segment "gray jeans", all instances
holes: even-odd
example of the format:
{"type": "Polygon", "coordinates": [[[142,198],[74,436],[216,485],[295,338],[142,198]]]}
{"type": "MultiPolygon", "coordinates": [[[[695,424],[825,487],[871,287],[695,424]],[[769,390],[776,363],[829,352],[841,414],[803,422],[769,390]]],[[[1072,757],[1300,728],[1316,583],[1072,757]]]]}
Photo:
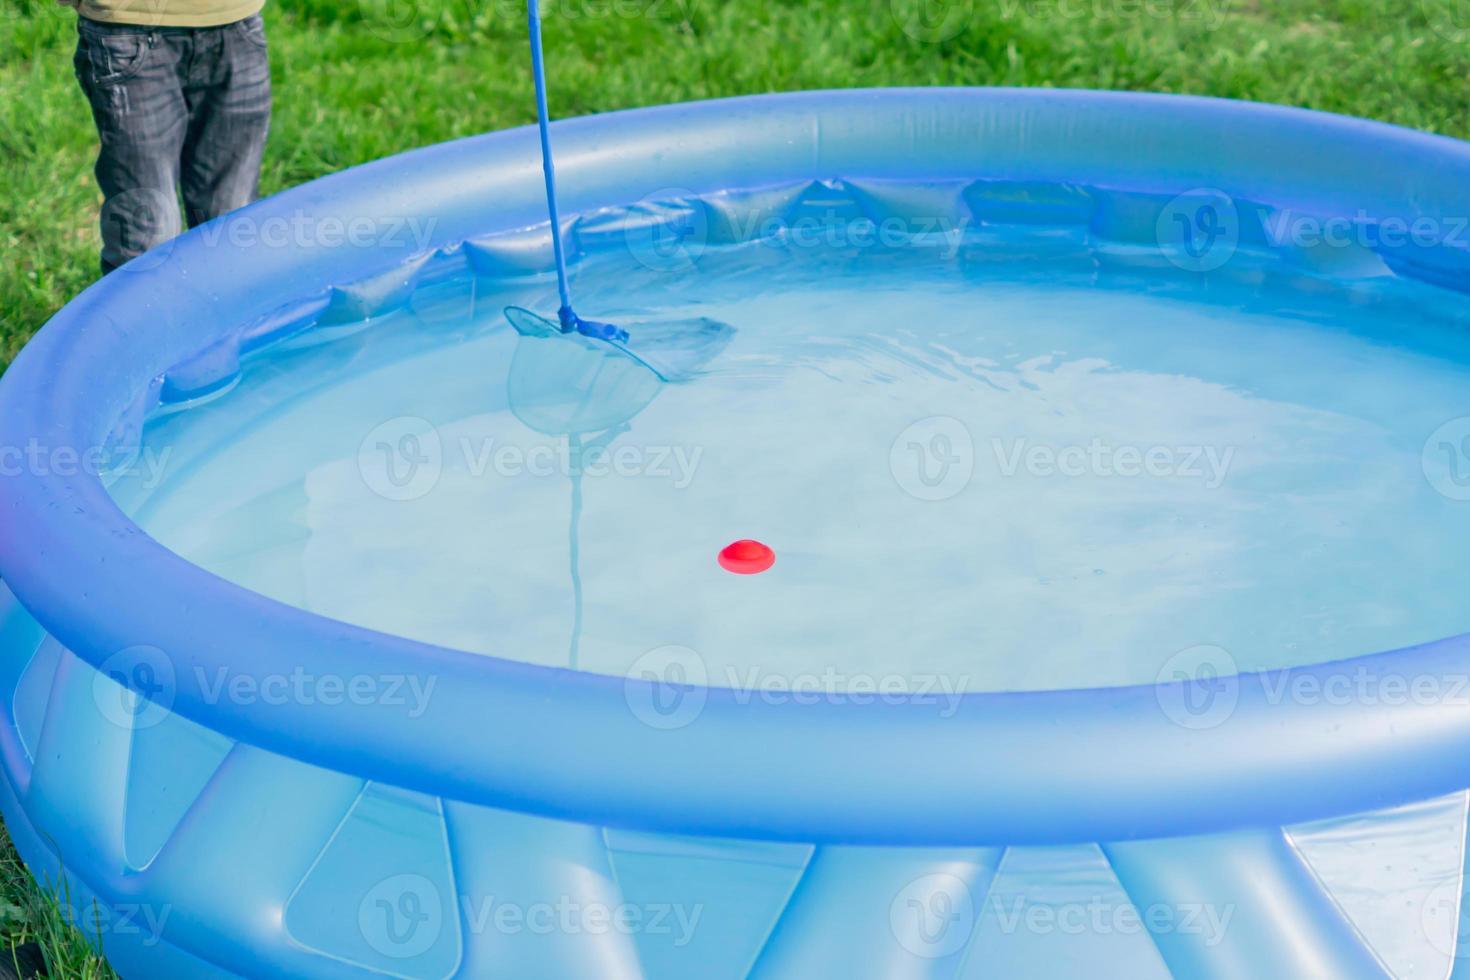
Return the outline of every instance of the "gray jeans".
{"type": "Polygon", "coordinates": [[[178,234],[183,217],[191,227],[246,204],[255,199],[271,107],[269,65],[262,19],[259,15],[231,24],[209,28],[172,28],[100,23],[79,17],[75,70],[92,110],[101,141],[95,173],[103,194],[101,263],[104,274],[178,234]],[[183,216],[178,206],[182,190],[183,216]]]}

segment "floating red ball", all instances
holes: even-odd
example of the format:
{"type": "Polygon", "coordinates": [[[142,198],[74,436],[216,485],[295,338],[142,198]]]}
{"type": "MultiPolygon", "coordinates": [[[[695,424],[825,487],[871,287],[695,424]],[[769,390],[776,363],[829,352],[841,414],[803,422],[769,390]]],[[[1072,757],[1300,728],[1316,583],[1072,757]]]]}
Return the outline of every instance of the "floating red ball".
{"type": "Polygon", "coordinates": [[[721,567],[733,573],[746,575],[759,573],[771,568],[775,561],[775,553],[770,547],[758,541],[747,539],[742,539],[729,544],[719,552],[718,561],[721,567]]]}

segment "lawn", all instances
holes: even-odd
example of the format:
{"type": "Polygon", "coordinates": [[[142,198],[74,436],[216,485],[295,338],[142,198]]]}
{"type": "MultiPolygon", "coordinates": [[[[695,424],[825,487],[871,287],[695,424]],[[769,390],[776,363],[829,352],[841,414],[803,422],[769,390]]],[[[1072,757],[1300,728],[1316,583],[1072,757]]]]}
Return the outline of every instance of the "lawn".
{"type": "MultiPolygon", "coordinates": [[[[1011,85],[1088,87],[1206,94],[1283,103],[1366,116],[1455,136],[1470,137],[1470,5],[1458,0],[936,0],[544,0],[553,114],[568,115],[665,102],[788,89],[893,85],[1011,85]]],[[[520,0],[268,0],[267,21],[273,51],[276,111],[263,177],[266,194],[354,164],[420,145],[534,120],[520,0]]],[[[95,277],[99,197],[90,173],[96,137],[71,68],[75,15],[52,0],[0,0],[0,281],[0,368],[39,326],[95,277]]],[[[0,934],[9,943],[38,942],[56,977],[109,977],[30,884],[16,860],[0,849],[0,934]]]]}

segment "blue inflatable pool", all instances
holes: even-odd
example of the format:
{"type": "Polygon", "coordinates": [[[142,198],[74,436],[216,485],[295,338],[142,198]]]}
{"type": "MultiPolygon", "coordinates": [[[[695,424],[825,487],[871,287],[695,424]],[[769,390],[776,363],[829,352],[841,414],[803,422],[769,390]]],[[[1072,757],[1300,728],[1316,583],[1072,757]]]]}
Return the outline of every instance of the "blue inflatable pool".
{"type": "Polygon", "coordinates": [[[1470,740],[1470,578],[1457,543],[1470,528],[1470,146],[1444,138],[1313,112],[1198,98],[982,89],[802,93],[663,107],[564,121],[553,126],[578,306],[628,329],[627,345],[541,332],[514,310],[556,315],[536,131],[524,128],[426,148],[300,186],[184,235],[89,288],[41,330],[0,382],[0,803],[15,843],[127,978],[1043,978],[1445,977],[1459,964],[1470,740]]]}

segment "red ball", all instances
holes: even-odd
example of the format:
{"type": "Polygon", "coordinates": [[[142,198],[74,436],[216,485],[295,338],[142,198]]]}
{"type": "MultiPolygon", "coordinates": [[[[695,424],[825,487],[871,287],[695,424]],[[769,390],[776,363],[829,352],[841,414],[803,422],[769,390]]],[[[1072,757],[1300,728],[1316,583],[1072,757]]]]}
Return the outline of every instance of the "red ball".
{"type": "Polygon", "coordinates": [[[718,561],[721,567],[733,573],[746,575],[761,573],[773,566],[775,559],[775,553],[769,546],[751,539],[742,539],[729,544],[719,552],[718,561]]]}

